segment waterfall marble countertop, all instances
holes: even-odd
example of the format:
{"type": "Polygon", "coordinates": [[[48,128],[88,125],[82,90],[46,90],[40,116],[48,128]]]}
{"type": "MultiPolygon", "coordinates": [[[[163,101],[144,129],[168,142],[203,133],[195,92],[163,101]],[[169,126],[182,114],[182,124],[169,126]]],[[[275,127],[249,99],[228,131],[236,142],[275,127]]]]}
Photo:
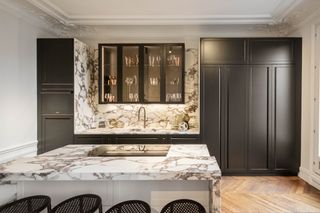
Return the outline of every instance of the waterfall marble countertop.
{"type": "MultiPolygon", "coordinates": [[[[102,145],[70,145],[33,157],[19,159],[0,165],[0,182],[14,181],[44,181],[67,180],[207,180],[212,181],[221,179],[221,172],[215,157],[210,157],[208,150],[206,145],[189,145],[171,145],[166,156],[148,156],[130,157],[126,156],[116,157],[96,157],[88,156],[89,152],[102,145]]],[[[140,145],[121,145],[107,145],[113,149],[117,149],[136,150],[142,147],[140,145]]],[[[149,147],[162,146],[169,146],[167,145],[152,145],[149,147]]]]}

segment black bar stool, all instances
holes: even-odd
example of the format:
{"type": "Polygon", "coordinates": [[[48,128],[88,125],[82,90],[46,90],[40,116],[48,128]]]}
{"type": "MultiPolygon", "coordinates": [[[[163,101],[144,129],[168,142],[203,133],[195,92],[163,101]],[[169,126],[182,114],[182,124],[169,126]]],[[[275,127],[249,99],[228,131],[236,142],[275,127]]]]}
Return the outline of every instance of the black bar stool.
{"type": "Polygon", "coordinates": [[[84,194],[82,195],[76,196],[68,199],[60,203],[52,209],[51,213],[93,213],[99,209],[99,213],[102,213],[102,202],[101,198],[97,195],[91,194],[84,194]]]}
{"type": "Polygon", "coordinates": [[[185,199],[180,199],[171,202],[165,205],[162,209],[160,213],[206,213],[205,208],[199,203],[193,200],[185,199]]]}
{"type": "Polygon", "coordinates": [[[17,200],[0,207],[0,213],[39,213],[45,209],[47,209],[48,213],[51,211],[51,201],[50,197],[42,195],[38,195],[36,196],[32,196],[17,200]]]}
{"type": "Polygon", "coordinates": [[[151,213],[151,209],[149,205],[146,202],[138,200],[128,200],[130,201],[125,201],[117,204],[109,209],[106,213],[151,213]]]}

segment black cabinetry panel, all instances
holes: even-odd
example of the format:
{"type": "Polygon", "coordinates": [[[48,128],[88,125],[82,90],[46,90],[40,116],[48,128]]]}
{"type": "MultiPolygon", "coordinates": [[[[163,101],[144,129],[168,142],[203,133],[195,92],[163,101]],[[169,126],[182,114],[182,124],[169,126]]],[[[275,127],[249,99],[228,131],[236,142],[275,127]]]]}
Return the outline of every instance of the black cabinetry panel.
{"type": "Polygon", "coordinates": [[[169,139],[169,143],[174,144],[198,144],[202,143],[200,141],[200,137],[199,135],[195,136],[197,135],[184,135],[180,136],[170,136],[169,139]]]}
{"type": "Polygon", "coordinates": [[[266,38],[220,39],[210,38],[201,40],[201,140],[210,147],[214,144],[214,156],[220,156],[222,172],[229,175],[239,174],[243,175],[262,174],[285,174],[296,175],[299,169],[301,117],[301,38],[266,38]],[[229,49],[223,52],[231,52],[228,59],[221,54],[217,57],[217,49],[220,50],[222,46],[229,49]],[[239,46],[234,44],[241,40],[245,41],[244,53],[240,53],[239,46]],[[238,57],[232,54],[239,53],[238,57]],[[247,54],[249,61],[245,60],[247,54]],[[241,64],[240,58],[244,59],[241,64]],[[221,150],[220,155],[216,153],[221,150]]]}
{"type": "Polygon", "coordinates": [[[235,66],[222,66],[222,75],[226,77],[224,82],[223,91],[225,100],[226,112],[224,124],[225,128],[224,136],[225,152],[225,166],[226,170],[232,170],[236,171],[241,170],[246,170],[247,150],[247,107],[247,93],[248,77],[247,66],[241,65],[235,66]]]}
{"type": "Polygon", "coordinates": [[[154,144],[165,143],[167,142],[165,137],[160,136],[156,135],[145,136],[139,135],[131,136],[122,135],[124,136],[117,136],[114,138],[114,142],[118,144],[154,144]]]}
{"type": "Polygon", "coordinates": [[[215,156],[219,164],[221,161],[220,157],[221,147],[221,139],[220,124],[221,120],[220,118],[221,100],[220,96],[221,86],[220,76],[221,74],[219,66],[202,66],[201,71],[202,69],[201,76],[201,84],[202,90],[201,95],[201,99],[205,100],[205,104],[201,104],[201,137],[202,142],[207,144],[210,154],[215,156]]]}
{"type": "Polygon", "coordinates": [[[74,39],[37,39],[37,52],[38,100],[38,132],[39,148],[38,153],[43,153],[62,146],[73,143],[73,107],[74,99],[73,95],[74,63],[74,39]]]}
{"type": "Polygon", "coordinates": [[[200,135],[196,134],[188,135],[177,135],[179,134],[171,135],[150,135],[140,134],[134,135],[130,134],[124,135],[80,135],[78,134],[74,136],[74,143],[77,144],[199,144],[201,143],[200,139],[200,135]]]}
{"type": "Polygon", "coordinates": [[[269,169],[269,151],[268,151],[270,147],[268,130],[270,122],[270,118],[269,114],[270,110],[269,104],[270,84],[270,74],[271,70],[269,66],[252,66],[250,69],[250,119],[249,125],[250,133],[249,131],[248,150],[248,169],[252,171],[259,170],[257,171],[269,169]]]}
{"type": "Polygon", "coordinates": [[[48,91],[44,92],[41,92],[41,106],[42,114],[73,114],[74,107],[73,104],[74,103],[73,98],[73,91],[48,91]]]}
{"type": "Polygon", "coordinates": [[[74,135],[74,144],[104,144],[109,142],[108,138],[104,137],[105,136],[93,135],[74,135]]]}
{"type": "Polygon", "coordinates": [[[296,161],[295,156],[295,145],[296,141],[295,134],[295,115],[296,111],[295,106],[295,74],[293,66],[277,66],[274,68],[275,74],[275,135],[275,146],[274,150],[275,154],[275,170],[285,170],[294,166],[296,161]]]}
{"type": "Polygon", "coordinates": [[[38,72],[40,72],[40,79],[41,84],[56,84],[60,85],[67,84],[73,84],[74,74],[73,72],[74,68],[74,39],[38,39],[38,72]]]}
{"type": "Polygon", "coordinates": [[[202,41],[202,50],[201,64],[203,65],[216,64],[245,64],[246,62],[246,39],[205,39],[203,40],[202,41]]]}
{"type": "Polygon", "coordinates": [[[42,135],[41,142],[42,142],[40,146],[41,152],[46,152],[64,146],[73,142],[73,116],[43,116],[42,119],[42,127],[41,131],[42,135]]]}
{"type": "Polygon", "coordinates": [[[250,63],[253,64],[283,64],[292,63],[294,59],[294,40],[290,39],[250,39],[249,43],[250,51],[250,63]]]}

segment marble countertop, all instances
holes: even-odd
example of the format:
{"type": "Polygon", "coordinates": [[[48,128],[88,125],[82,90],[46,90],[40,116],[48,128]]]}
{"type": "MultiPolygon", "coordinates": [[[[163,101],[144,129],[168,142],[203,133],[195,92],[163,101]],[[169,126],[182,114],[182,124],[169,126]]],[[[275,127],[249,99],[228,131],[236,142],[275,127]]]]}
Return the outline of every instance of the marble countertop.
{"type": "Polygon", "coordinates": [[[113,129],[105,128],[93,128],[95,129],[90,129],[79,132],[75,132],[75,134],[121,134],[167,134],[182,134],[180,135],[187,134],[199,134],[199,129],[192,129],[185,131],[173,130],[163,129],[145,128],[147,129],[139,128],[111,128],[113,129]]]}
{"type": "MultiPolygon", "coordinates": [[[[1,182],[12,181],[39,181],[72,180],[214,180],[220,178],[221,173],[215,157],[210,156],[206,145],[171,145],[166,156],[132,157],[125,156],[123,157],[89,157],[88,153],[101,145],[70,145],[33,157],[18,159],[4,164],[0,164],[0,178],[1,182]]],[[[115,149],[138,150],[142,145],[121,145],[109,145],[115,149]]],[[[160,146],[168,146],[166,145],[153,145],[149,147],[160,146]]]]}

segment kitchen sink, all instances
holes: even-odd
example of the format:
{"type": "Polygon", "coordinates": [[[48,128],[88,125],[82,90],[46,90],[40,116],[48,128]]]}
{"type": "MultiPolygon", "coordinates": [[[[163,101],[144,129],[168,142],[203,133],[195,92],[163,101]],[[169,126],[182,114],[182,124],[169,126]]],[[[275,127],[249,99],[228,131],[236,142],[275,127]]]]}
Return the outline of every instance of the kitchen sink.
{"type": "Polygon", "coordinates": [[[128,157],[133,156],[137,157],[150,156],[166,156],[169,150],[170,146],[171,145],[155,145],[151,144],[141,145],[135,144],[137,145],[102,145],[95,148],[88,153],[88,156],[93,157],[128,157]]]}

